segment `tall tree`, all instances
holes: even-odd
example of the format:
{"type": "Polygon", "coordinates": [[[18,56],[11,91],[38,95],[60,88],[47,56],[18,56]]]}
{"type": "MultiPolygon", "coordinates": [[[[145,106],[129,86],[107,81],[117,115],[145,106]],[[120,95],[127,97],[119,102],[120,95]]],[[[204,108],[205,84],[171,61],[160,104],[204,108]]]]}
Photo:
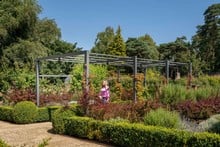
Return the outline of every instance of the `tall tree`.
{"type": "Polygon", "coordinates": [[[37,20],[37,16],[40,11],[40,7],[37,3],[36,0],[1,0],[0,3],[0,46],[1,54],[4,47],[9,45],[14,42],[18,41],[20,39],[26,39],[30,36],[33,31],[34,26],[37,20]]]}
{"type": "Polygon", "coordinates": [[[106,27],[105,31],[103,32],[98,33],[97,36],[96,40],[95,41],[95,45],[91,50],[91,52],[96,53],[107,54],[107,50],[110,44],[113,40],[114,36],[114,29],[111,27],[106,27]]]}
{"type": "Polygon", "coordinates": [[[128,56],[136,56],[141,58],[154,59],[158,59],[159,53],[157,49],[157,47],[152,38],[148,35],[145,35],[138,38],[128,38],[128,40],[126,42],[126,52],[128,56]]]}
{"type": "Polygon", "coordinates": [[[202,25],[197,26],[197,33],[194,37],[193,35],[193,47],[200,52],[199,53],[199,54],[201,58],[206,64],[203,69],[206,71],[220,71],[220,25],[220,3],[218,4],[214,4],[208,7],[204,13],[204,24],[202,25]]]}
{"type": "Polygon", "coordinates": [[[112,55],[125,56],[126,56],[126,46],[124,42],[123,38],[121,34],[121,30],[120,26],[119,26],[116,32],[116,34],[113,39],[113,40],[108,47],[108,51],[107,52],[112,55]]]}

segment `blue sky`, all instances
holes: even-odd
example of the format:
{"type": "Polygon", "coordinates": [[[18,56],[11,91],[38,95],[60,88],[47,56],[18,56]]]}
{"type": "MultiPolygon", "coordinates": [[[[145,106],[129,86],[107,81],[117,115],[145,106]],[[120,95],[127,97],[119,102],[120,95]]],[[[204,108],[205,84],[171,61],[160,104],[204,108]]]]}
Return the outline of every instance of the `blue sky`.
{"type": "Polygon", "coordinates": [[[62,40],[73,43],[77,42],[77,46],[83,48],[83,50],[90,50],[94,45],[97,34],[104,31],[106,27],[111,26],[116,31],[117,27],[120,26],[122,30],[122,35],[125,41],[130,37],[137,37],[149,34],[157,44],[166,43],[175,41],[177,37],[186,36],[190,42],[192,36],[196,33],[196,26],[204,24],[203,12],[212,4],[220,3],[220,0],[37,0],[42,8],[42,13],[40,14],[40,18],[46,17],[50,19],[54,19],[61,30],[62,36],[62,40]]]}

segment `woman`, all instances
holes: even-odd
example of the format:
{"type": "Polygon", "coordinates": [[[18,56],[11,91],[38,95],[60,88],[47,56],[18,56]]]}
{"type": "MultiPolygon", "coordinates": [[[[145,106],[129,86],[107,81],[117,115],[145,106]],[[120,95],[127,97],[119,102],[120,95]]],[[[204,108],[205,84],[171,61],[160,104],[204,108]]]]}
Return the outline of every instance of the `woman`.
{"type": "Polygon", "coordinates": [[[99,96],[100,100],[101,99],[104,104],[108,103],[109,101],[110,96],[110,92],[108,84],[109,83],[105,80],[103,80],[102,84],[102,88],[100,89],[99,96]]]}

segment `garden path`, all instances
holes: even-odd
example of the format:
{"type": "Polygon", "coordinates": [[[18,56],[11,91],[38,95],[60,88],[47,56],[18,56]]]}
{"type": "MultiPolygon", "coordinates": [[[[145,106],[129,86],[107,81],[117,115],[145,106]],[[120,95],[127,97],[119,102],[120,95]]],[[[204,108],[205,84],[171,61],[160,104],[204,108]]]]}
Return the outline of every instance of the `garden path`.
{"type": "Polygon", "coordinates": [[[40,144],[44,142],[42,141],[48,139],[48,145],[45,147],[112,147],[112,146],[96,142],[89,140],[81,139],[68,136],[55,134],[51,133],[52,126],[51,122],[38,123],[30,124],[14,124],[2,121],[0,121],[0,138],[6,142],[8,144],[13,147],[36,147],[40,144]]]}

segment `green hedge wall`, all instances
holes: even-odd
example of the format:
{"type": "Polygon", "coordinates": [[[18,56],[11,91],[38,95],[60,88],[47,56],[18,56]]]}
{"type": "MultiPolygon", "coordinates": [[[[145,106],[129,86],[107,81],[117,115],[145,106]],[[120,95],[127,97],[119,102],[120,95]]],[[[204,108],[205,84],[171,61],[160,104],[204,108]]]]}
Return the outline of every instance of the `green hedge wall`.
{"type": "Polygon", "coordinates": [[[73,116],[75,117],[65,118],[65,124],[66,134],[68,135],[98,140],[103,142],[108,142],[115,145],[120,146],[135,146],[139,147],[146,146],[169,146],[167,147],[174,146],[193,146],[197,147],[218,146],[220,145],[220,135],[208,133],[194,133],[181,130],[164,128],[163,127],[147,126],[140,124],[132,124],[124,122],[122,123],[114,123],[98,121],[94,120],[90,118],[81,117],[73,116]]]}
{"type": "Polygon", "coordinates": [[[43,108],[38,108],[38,115],[36,119],[37,122],[45,122],[50,120],[48,108],[46,107],[41,107],[43,108]]]}
{"type": "Polygon", "coordinates": [[[6,121],[13,122],[12,114],[13,110],[13,107],[5,106],[0,106],[0,120],[6,121]]]}
{"type": "MultiPolygon", "coordinates": [[[[51,106],[49,107],[45,107],[37,108],[37,115],[33,118],[34,120],[34,122],[40,122],[51,121],[55,111],[56,110],[62,107],[63,106],[51,106]]],[[[13,115],[14,107],[4,106],[0,106],[0,120],[5,121],[16,123],[13,118],[13,115]]],[[[19,122],[22,123],[26,123],[24,122],[19,122]]],[[[21,115],[20,113],[19,115],[21,115]]]]}

